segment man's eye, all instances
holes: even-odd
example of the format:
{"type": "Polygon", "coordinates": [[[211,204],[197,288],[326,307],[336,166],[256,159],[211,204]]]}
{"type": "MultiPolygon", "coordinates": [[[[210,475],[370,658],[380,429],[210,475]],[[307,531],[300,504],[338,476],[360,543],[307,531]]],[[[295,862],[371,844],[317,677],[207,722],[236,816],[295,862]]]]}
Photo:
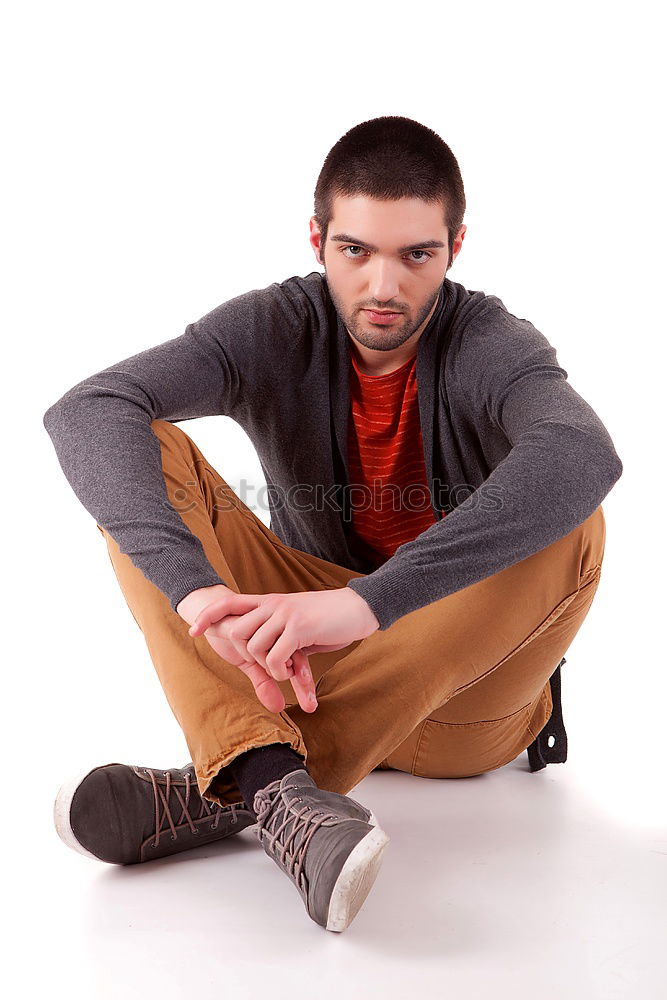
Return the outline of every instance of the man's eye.
{"type": "Polygon", "coordinates": [[[416,254],[420,254],[424,255],[417,263],[420,263],[431,258],[432,255],[423,250],[415,250],[410,253],[416,254]]]}
{"type": "MultiPolygon", "coordinates": [[[[363,248],[359,246],[353,245],[349,246],[345,246],[343,249],[343,252],[347,250],[362,250],[363,252],[363,248]]],[[[357,257],[362,256],[359,254],[352,254],[352,257],[357,257]]]]}

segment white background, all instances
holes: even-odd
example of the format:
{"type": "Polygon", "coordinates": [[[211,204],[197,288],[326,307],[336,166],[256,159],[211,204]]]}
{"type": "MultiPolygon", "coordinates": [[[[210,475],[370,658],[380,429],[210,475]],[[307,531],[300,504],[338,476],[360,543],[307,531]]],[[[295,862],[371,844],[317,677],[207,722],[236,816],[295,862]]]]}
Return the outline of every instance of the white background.
{"type": "MultiPolygon", "coordinates": [[[[664,336],[665,199],[663,38],[651,3],[306,3],[23,2],[2,16],[3,151],[2,216],[4,467],[2,524],[4,565],[4,897],[18,979],[12,995],[85,997],[302,995],[379,997],[436,996],[658,998],[667,970],[662,944],[666,925],[665,682],[664,336]],[[109,762],[182,767],[189,753],[112,571],[102,537],[64,478],[41,418],[46,408],[76,382],[114,362],[182,333],[186,325],[232,295],[319,268],[307,240],[315,182],[327,150],[354,124],[384,114],[407,115],[436,130],[453,149],[462,170],[468,204],[464,247],[448,278],[500,297],[511,312],[532,321],[554,345],[572,384],[604,420],[624,464],[624,474],[605,501],[607,548],[599,592],[563,668],[563,709],[570,742],[569,761],[531,775],[525,758],[474,781],[430,781],[395,772],[374,772],[356,788],[355,797],[371,806],[392,839],[377,884],[353,924],[342,936],[328,933],[308,919],[295,889],[247,834],[173,859],[128,869],[102,865],[67,850],[54,833],[51,810],[57,788],[75,772],[109,762]]],[[[223,417],[188,422],[186,429],[228,482],[263,482],[256,456],[240,427],[223,417]]]]}

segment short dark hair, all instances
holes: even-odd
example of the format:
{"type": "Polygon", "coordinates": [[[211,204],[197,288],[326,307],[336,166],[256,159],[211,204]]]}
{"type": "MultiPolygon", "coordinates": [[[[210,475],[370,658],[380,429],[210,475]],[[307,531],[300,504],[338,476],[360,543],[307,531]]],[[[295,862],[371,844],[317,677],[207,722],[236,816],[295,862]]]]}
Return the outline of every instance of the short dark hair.
{"type": "Polygon", "coordinates": [[[444,222],[448,229],[448,268],[451,264],[454,240],[463,220],[466,204],[463,183],[458,163],[449,146],[433,130],[414,120],[399,116],[382,116],[356,125],[341,137],[328,153],[318,177],[314,197],[314,214],[321,232],[321,253],[324,248],[336,196],[364,195],[382,200],[397,200],[404,197],[420,198],[428,202],[442,202],[444,211],[444,222]]]}

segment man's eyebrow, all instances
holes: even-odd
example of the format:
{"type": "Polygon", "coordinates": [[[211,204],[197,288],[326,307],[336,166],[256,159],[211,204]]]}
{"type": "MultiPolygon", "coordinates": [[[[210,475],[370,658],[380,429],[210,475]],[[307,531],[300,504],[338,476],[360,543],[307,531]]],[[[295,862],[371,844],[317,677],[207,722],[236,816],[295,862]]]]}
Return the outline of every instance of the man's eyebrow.
{"type": "MultiPolygon", "coordinates": [[[[345,233],[339,233],[330,237],[332,242],[341,242],[353,244],[369,250],[378,251],[377,247],[345,233]]],[[[444,248],[445,244],[441,241],[435,240],[425,240],[425,241],[404,246],[398,248],[398,253],[403,253],[419,249],[436,248],[444,248]]]]}

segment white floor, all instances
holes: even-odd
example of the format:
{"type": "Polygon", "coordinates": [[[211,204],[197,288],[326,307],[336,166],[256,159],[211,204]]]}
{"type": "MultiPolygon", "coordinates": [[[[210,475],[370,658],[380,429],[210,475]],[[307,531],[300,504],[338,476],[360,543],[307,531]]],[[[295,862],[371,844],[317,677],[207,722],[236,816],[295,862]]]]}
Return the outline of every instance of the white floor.
{"type": "Polygon", "coordinates": [[[41,847],[31,859],[15,919],[21,922],[19,965],[26,996],[53,995],[80,998],[273,997],[389,997],[562,998],[657,1000],[666,996],[665,919],[667,838],[663,829],[627,826],[591,800],[582,787],[591,777],[568,762],[531,773],[525,753],[503,769],[470,779],[435,781],[393,772],[374,772],[356,787],[352,795],[372,807],[391,839],[377,881],[355,920],[342,935],[325,931],[308,918],[296,888],[263,852],[248,829],[225,841],[141,866],[117,867],[91,861],[67,849],[47,826],[47,801],[40,797],[41,847]]]}

